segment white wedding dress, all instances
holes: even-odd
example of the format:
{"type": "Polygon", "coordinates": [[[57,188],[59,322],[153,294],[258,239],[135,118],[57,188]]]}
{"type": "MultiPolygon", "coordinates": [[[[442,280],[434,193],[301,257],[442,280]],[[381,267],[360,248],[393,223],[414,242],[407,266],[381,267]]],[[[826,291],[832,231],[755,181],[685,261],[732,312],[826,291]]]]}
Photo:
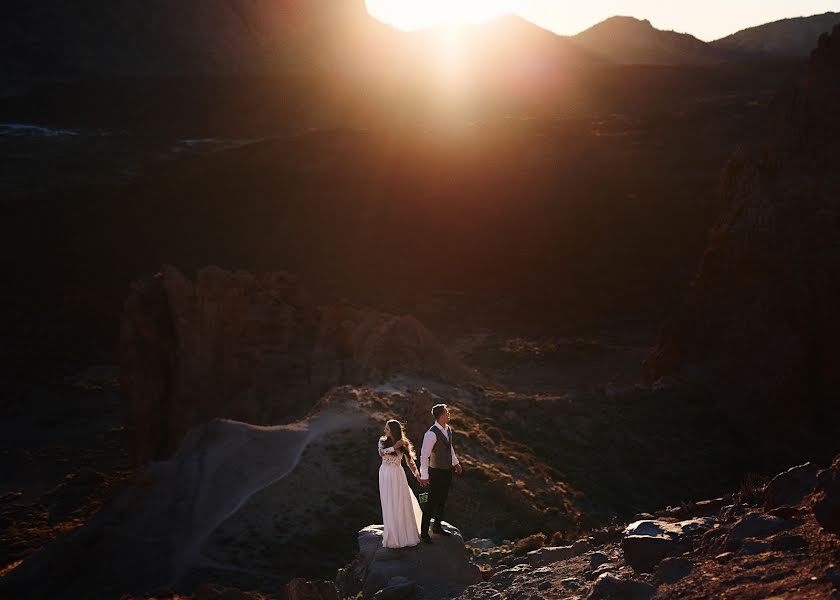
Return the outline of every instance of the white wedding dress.
{"type": "Polygon", "coordinates": [[[402,464],[403,454],[399,452],[394,452],[392,448],[383,450],[383,444],[379,442],[378,447],[382,462],[379,471],[379,486],[384,528],[382,546],[388,548],[397,548],[417,545],[420,541],[420,527],[422,519],[422,512],[418,502],[408,483],[402,464]]]}

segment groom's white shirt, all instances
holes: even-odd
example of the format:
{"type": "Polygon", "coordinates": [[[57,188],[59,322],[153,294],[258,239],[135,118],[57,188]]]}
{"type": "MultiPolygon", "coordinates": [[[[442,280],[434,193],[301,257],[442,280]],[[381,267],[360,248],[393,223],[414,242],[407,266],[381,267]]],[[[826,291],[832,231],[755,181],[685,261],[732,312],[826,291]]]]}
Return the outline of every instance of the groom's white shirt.
{"type": "MultiPolygon", "coordinates": [[[[429,479],[429,465],[431,452],[437,440],[437,436],[433,431],[429,430],[424,435],[421,451],[420,469],[421,479],[429,479]]],[[[452,467],[460,463],[452,446],[451,447],[452,467]]],[[[436,421],[434,426],[438,427],[448,438],[447,430],[451,430],[447,424],[445,428],[436,421]]]]}

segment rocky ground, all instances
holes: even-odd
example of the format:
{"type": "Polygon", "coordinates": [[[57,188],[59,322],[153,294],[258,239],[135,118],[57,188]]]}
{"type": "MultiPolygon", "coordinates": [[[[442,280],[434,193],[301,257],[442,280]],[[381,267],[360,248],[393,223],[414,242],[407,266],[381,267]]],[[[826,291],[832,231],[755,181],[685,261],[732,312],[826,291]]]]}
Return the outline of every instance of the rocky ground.
{"type": "MultiPolygon", "coordinates": [[[[646,514],[631,523],[594,530],[570,544],[558,545],[540,534],[500,544],[491,539],[472,538],[465,543],[458,529],[443,523],[451,537],[434,536],[433,545],[394,550],[381,548],[381,525],[363,528],[358,535],[359,553],[351,563],[338,571],[335,582],[292,580],[276,597],[299,600],[348,598],[384,600],[455,598],[461,600],[647,600],[724,598],[739,599],[828,599],[840,596],[840,455],[830,467],[820,470],[810,462],[790,469],[763,485],[745,486],[733,494],[646,514]]],[[[275,597],[206,584],[191,596],[163,593],[155,598],[206,600],[256,600],[275,597]]]]}
{"type": "Polygon", "coordinates": [[[133,471],[125,447],[115,367],[97,365],[58,382],[33,384],[0,420],[0,531],[0,574],[6,573],[43,545],[63,533],[73,531],[86,523],[122,487],[133,471]]]}
{"type": "Polygon", "coordinates": [[[543,539],[534,537],[498,547],[490,540],[471,540],[469,544],[476,560],[484,564],[484,581],[466,589],[459,599],[563,599],[776,598],[840,598],[840,541],[838,523],[840,456],[831,467],[818,472],[810,462],[779,474],[765,486],[746,487],[728,496],[643,515],[625,527],[600,529],[565,546],[542,546],[543,539]]]}
{"type": "MultiPolygon", "coordinates": [[[[475,561],[488,571],[514,556],[514,540],[537,536],[519,545],[569,546],[595,528],[611,524],[615,528],[649,506],[689,505],[693,498],[712,497],[737,487],[748,465],[770,474],[784,464],[782,456],[764,455],[731,436],[695,396],[676,396],[674,390],[635,386],[633,370],[650,339],[628,327],[622,335],[580,330],[578,334],[535,337],[474,331],[451,342],[456,360],[483,373],[475,383],[458,385],[415,376],[393,376],[377,384],[339,386],[327,396],[358,402],[364,418],[309,442],[290,473],[246,490],[230,515],[216,520],[173,592],[197,594],[212,585],[280,597],[293,577],[328,581],[355,551],[357,531],[381,519],[375,482],[378,459],[372,449],[384,418],[396,415],[407,422],[409,435],[418,441],[428,419],[428,407],[440,400],[450,402],[464,473],[453,488],[447,518],[477,542],[475,561]]],[[[102,367],[69,379],[64,385],[90,406],[90,417],[67,416],[62,429],[75,440],[73,448],[34,451],[38,477],[9,454],[8,470],[19,474],[4,479],[5,572],[17,571],[21,561],[60,534],[89,522],[110,495],[135,489],[138,499],[155,497],[138,484],[124,446],[116,370],[102,367]],[[67,461],[55,460],[62,451],[67,461]]],[[[55,424],[38,425],[22,404],[17,418],[8,422],[9,434],[20,443],[6,452],[23,452],[55,424]]],[[[202,490],[213,481],[199,478],[191,489],[182,477],[169,488],[202,490]]],[[[83,542],[86,557],[103,550],[83,542]]],[[[152,521],[165,529],[163,507],[152,521]]],[[[262,457],[269,465],[285,459],[279,455],[262,457]]]]}

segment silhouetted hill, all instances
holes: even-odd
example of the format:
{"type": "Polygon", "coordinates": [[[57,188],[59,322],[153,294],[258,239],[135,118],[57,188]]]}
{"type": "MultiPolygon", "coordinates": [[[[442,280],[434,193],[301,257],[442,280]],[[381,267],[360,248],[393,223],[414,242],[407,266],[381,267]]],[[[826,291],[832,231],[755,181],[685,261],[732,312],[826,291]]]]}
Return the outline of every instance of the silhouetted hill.
{"type": "Polygon", "coordinates": [[[648,20],[641,20],[631,17],[615,16],[595,25],[571,38],[577,44],[608,62],[622,64],[712,64],[737,59],[740,55],[727,49],[717,48],[688,34],[655,29],[648,20]]]}
{"type": "Polygon", "coordinates": [[[5,80],[87,76],[104,77],[183,75],[251,75],[315,69],[328,65],[332,41],[359,23],[372,27],[376,24],[368,18],[363,0],[353,1],[319,0],[315,1],[287,0],[268,2],[245,0],[218,0],[175,2],[164,0],[129,0],[117,3],[100,0],[68,3],[55,0],[36,0],[4,7],[0,28],[0,72],[5,80]]]}
{"type": "Polygon", "coordinates": [[[688,34],[655,29],[649,22],[629,17],[612,17],[573,37],[559,36],[519,17],[507,16],[477,25],[459,27],[455,35],[444,26],[410,33],[398,31],[368,15],[364,0],[282,0],[275,2],[252,0],[217,0],[177,2],[128,0],[118,3],[95,0],[70,4],[55,0],[36,0],[5,8],[0,25],[0,77],[6,86],[19,82],[61,79],[138,77],[323,75],[326,79],[373,75],[381,79],[400,77],[424,82],[429,70],[437,68],[436,55],[444,54],[444,63],[470,66],[470,76],[508,83],[511,76],[553,78],[558,64],[713,64],[752,56],[757,47],[791,46],[788,37],[796,38],[796,49],[773,51],[783,56],[799,54],[831,20],[827,15],[755,28],[710,45],[688,34]],[[753,40],[758,35],[774,37],[767,43],[753,40]]]}
{"type": "Polygon", "coordinates": [[[771,55],[779,57],[807,57],[814,46],[814,41],[823,33],[829,32],[835,24],[840,23],[840,12],[828,12],[823,14],[804,17],[785,19],[742,30],[731,35],[712,42],[713,46],[722,50],[771,55]]]}

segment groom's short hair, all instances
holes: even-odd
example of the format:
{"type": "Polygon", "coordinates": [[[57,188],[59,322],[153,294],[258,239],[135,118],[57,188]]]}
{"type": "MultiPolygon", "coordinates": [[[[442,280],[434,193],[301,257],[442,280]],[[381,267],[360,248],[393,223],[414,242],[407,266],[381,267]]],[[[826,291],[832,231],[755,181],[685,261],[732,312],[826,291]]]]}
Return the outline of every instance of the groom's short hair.
{"type": "Polygon", "coordinates": [[[442,404],[437,404],[432,407],[432,413],[436,421],[442,413],[448,409],[446,404],[440,403],[442,404]]]}

